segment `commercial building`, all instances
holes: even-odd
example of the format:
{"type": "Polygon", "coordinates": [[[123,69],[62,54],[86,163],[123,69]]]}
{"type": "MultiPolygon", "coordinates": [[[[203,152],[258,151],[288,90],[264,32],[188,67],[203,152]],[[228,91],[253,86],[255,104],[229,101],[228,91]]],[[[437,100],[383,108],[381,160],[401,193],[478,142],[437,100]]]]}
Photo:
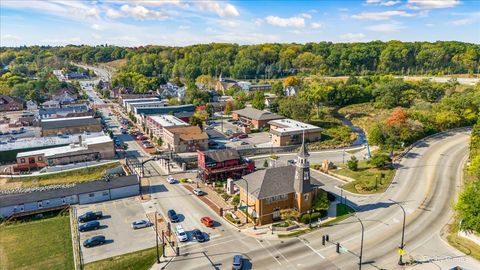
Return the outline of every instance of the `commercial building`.
{"type": "Polygon", "coordinates": [[[189,123],[190,117],[194,114],[196,106],[190,104],[173,106],[157,107],[153,107],[133,108],[132,112],[135,114],[140,123],[145,123],[145,118],[149,115],[158,115],[171,114],[184,121],[189,123]]]}
{"type": "Polygon", "coordinates": [[[19,98],[15,97],[8,96],[4,95],[0,95],[0,112],[7,111],[12,111],[23,110],[25,107],[25,101],[19,98]]]}
{"type": "Polygon", "coordinates": [[[162,138],[163,140],[163,129],[165,128],[178,127],[182,127],[189,126],[189,124],[178,118],[172,115],[164,114],[166,115],[151,115],[146,117],[146,124],[147,128],[151,131],[153,136],[158,138],[162,138]]]}
{"type": "Polygon", "coordinates": [[[267,122],[270,126],[271,141],[273,145],[278,146],[284,146],[289,145],[300,144],[302,141],[303,135],[306,142],[312,142],[319,141],[321,138],[322,129],[319,127],[313,125],[290,119],[278,119],[267,122]]]}
{"type": "Polygon", "coordinates": [[[78,142],[66,146],[23,152],[19,152],[16,159],[18,163],[13,166],[14,171],[19,171],[37,169],[47,166],[68,164],[78,162],[107,159],[112,159],[115,157],[115,153],[112,139],[108,136],[104,135],[104,136],[89,138],[78,137],[78,142]]]}
{"type": "Polygon", "coordinates": [[[269,121],[278,119],[282,119],[285,117],[269,112],[260,110],[250,107],[243,108],[245,109],[237,110],[232,112],[232,119],[240,121],[248,126],[250,126],[255,129],[263,128],[268,126],[269,121]]]}
{"type": "Polygon", "coordinates": [[[166,100],[156,100],[158,101],[153,101],[135,102],[127,103],[127,112],[131,112],[133,109],[134,108],[156,108],[163,107],[167,106],[168,101],[166,100]]]}
{"type": "Polygon", "coordinates": [[[92,116],[80,116],[82,117],[61,118],[47,119],[43,119],[40,121],[41,133],[42,136],[47,136],[67,133],[72,134],[87,132],[97,132],[102,131],[102,127],[100,121],[92,116]]]}
{"type": "Polygon", "coordinates": [[[246,174],[253,172],[255,168],[255,162],[241,157],[236,149],[223,149],[219,150],[197,151],[198,157],[198,161],[199,177],[205,182],[209,182],[217,180],[225,180],[228,178],[239,178],[246,174]]]}
{"type": "Polygon", "coordinates": [[[57,108],[41,108],[38,113],[40,119],[63,118],[75,117],[86,116],[93,116],[93,111],[85,104],[76,104],[78,105],[73,105],[65,107],[57,108]]]}
{"type": "Polygon", "coordinates": [[[153,101],[157,101],[161,100],[157,97],[151,94],[142,94],[138,95],[132,94],[128,94],[126,95],[120,95],[120,102],[125,109],[127,104],[127,103],[138,102],[153,101]]]}
{"type": "Polygon", "coordinates": [[[177,153],[188,152],[194,152],[198,150],[208,150],[208,136],[206,132],[205,132],[197,126],[186,126],[184,127],[179,127],[167,128],[163,129],[163,145],[169,150],[177,153]]]}
{"type": "Polygon", "coordinates": [[[122,198],[139,195],[140,191],[139,179],[137,175],[128,175],[110,179],[107,181],[101,180],[76,184],[66,188],[55,189],[26,193],[11,194],[5,195],[0,195],[0,217],[5,218],[23,216],[59,209],[65,208],[75,204],[85,204],[122,198]]]}
{"type": "Polygon", "coordinates": [[[306,147],[303,143],[297,157],[296,165],[269,168],[251,173],[243,177],[244,181],[239,181],[235,183],[240,189],[240,204],[247,207],[249,213],[256,217],[259,225],[263,225],[280,220],[280,211],[284,209],[293,209],[303,214],[312,209],[312,203],[321,190],[320,188],[323,184],[311,177],[308,159],[309,155],[307,151],[306,147]]]}

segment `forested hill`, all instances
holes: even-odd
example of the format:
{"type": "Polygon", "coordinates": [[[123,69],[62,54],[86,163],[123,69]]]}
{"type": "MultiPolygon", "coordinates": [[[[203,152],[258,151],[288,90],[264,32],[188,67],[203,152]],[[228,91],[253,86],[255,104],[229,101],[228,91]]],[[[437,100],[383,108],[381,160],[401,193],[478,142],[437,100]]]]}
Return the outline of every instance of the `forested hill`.
{"type": "Polygon", "coordinates": [[[126,58],[128,61],[124,71],[138,73],[146,77],[152,77],[170,79],[175,77],[193,80],[200,75],[223,76],[241,79],[264,79],[283,77],[293,73],[303,75],[317,74],[330,76],[387,74],[410,75],[414,74],[436,75],[470,73],[480,73],[480,45],[451,41],[427,42],[373,41],[366,43],[333,43],[327,42],[300,44],[271,44],[249,45],[225,44],[207,44],[182,47],[149,46],[133,48],[110,46],[25,47],[0,49],[0,62],[4,67],[19,57],[26,59],[25,62],[33,62],[37,58],[55,56],[61,59],[89,63],[108,62],[114,60],[126,58]]]}

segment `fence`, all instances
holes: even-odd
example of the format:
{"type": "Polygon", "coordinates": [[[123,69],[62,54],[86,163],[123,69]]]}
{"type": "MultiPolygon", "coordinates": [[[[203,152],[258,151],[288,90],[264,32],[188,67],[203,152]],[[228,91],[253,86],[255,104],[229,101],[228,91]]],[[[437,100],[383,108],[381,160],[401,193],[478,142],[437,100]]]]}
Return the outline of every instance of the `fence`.
{"type": "Polygon", "coordinates": [[[77,209],[74,207],[70,207],[70,220],[72,231],[71,230],[72,238],[73,254],[74,260],[75,270],[83,270],[83,258],[82,258],[80,238],[78,227],[77,218],[77,209]]]}

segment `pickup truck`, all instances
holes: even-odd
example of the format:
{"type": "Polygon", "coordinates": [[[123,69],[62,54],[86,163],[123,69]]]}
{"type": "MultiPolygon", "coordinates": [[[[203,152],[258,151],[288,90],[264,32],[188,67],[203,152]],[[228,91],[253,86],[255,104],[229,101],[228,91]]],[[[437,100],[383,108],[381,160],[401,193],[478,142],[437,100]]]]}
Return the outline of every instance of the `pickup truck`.
{"type": "Polygon", "coordinates": [[[91,212],[86,212],[86,213],[78,217],[78,221],[82,223],[90,221],[95,220],[101,219],[103,217],[103,213],[101,211],[95,212],[93,212],[89,211],[91,212]]]}

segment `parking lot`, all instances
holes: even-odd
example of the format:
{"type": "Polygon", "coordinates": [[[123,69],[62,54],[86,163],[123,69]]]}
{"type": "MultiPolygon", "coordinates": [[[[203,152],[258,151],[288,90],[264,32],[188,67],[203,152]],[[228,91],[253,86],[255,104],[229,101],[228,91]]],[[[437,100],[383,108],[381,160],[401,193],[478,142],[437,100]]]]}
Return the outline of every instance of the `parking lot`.
{"type": "Polygon", "coordinates": [[[132,222],[139,219],[146,219],[146,214],[141,202],[133,198],[123,199],[93,204],[77,206],[77,217],[89,211],[102,211],[104,216],[99,221],[101,225],[100,229],[86,232],[80,232],[80,243],[93,236],[98,235],[104,235],[107,241],[104,245],[88,248],[81,247],[81,252],[84,263],[100,260],[111,257],[144,249],[155,246],[155,234],[152,227],[145,228],[134,230],[130,227],[132,222]]]}

